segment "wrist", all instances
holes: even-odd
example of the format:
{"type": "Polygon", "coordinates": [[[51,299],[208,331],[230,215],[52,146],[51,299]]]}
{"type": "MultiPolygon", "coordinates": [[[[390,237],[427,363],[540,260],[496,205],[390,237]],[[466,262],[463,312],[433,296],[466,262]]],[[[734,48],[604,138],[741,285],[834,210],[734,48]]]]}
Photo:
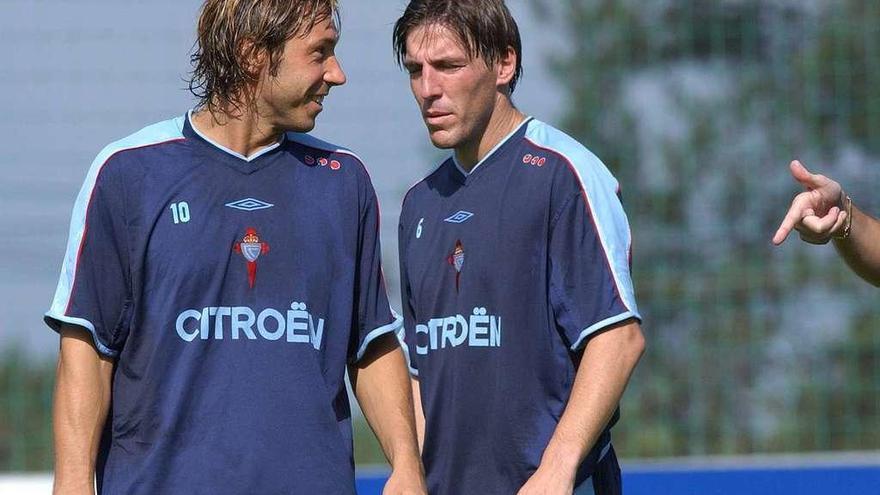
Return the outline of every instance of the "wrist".
{"type": "Polygon", "coordinates": [[[406,454],[399,454],[394,456],[394,458],[390,461],[391,467],[393,473],[411,473],[415,474],[424,472],[421,460],[417,453],[408,453],[406,454]]]}
{"type": "Polygon", "coordinates": [[[575,446],[561,445],[550,445],[545,451],[542,457],[539,469],[546,469],[565,477],[574,477],[581,462],[582,453],[575,446]]]}
{"type": "Polygon", "coordinates": [[[844,199],[841,208],[846,214],[846,218],[843,225],[839,228],[837,232],[832,233],[832,238],[836,241],[842,241],[848,239],[851,233],[853,221],[853,206],[852,199],[841,190],[841,195],[844,199]]]}
{"type": "Polygon", "coordinates": [[[64,477],[60,477],[56,474],[53,485],[53,495],[60,495],[91,494],[95,493],[94,478],[80,476],[74,477],[70,476],[64,477]]]}

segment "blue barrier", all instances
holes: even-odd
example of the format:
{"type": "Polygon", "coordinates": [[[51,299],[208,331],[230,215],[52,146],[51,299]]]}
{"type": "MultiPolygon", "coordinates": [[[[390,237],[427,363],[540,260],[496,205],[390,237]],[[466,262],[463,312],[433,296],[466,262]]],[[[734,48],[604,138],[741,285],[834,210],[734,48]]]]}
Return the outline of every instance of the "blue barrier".
{"type": "Polygon", "coordinates": [[[625,493],[629,495],[665,494],[674,495],[816,495],[880,495],[880,466],[831,466],[803,468],[763,468],[722,470],[625,472],[623,477],[625,493]]]}
{"type": "MultiPolygon", "coordinates": [[[[669,464],[645,466],[623,466],[623,483],[625,495],[833,495],[880,495],[880,463],[869,462],[863,465],[821,465],[747,466],[737,465],[695,466],[684,464],[669,464]]],[[[358,495],[380,495],[387,475],[379,470],[366,473],[360,473],[357,482],[358,495]]]]}
{"type": "Polygon", "coordinates": [[[356,480],[356,487],[358,495],[381,495],[387,476],[388,475],[375,473],[377,474],[363,475],[359,474],[356,480]]]}

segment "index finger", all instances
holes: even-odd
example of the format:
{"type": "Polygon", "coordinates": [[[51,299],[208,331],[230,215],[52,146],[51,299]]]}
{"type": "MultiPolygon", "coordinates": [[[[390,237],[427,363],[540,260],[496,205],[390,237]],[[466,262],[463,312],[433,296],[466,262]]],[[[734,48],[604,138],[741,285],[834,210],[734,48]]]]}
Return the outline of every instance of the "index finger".
{"type": "Polygon", "coordinates": [[[794,228],[803,218],[806,209],[804,203],[806,199],[802,194],[796,197],[773,238],[772,241],[777,246],[783,243],[794,228]]]}

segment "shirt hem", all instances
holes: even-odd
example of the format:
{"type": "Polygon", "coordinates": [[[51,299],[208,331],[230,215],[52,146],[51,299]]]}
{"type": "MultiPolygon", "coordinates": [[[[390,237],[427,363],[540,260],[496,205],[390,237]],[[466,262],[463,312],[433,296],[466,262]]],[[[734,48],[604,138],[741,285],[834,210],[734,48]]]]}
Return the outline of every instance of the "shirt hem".
{"type": "Polygon", "coordinates": [[[391,323],[377,328],[371,331],[367,334],[356,355],[354,362],[358,362],[363,358],[370,343],[377,338],[390,332],[395,332],[403,325],[403,318],[398,315],[394,314],[395,319],[391,323]]]}
{"type": "Polygon", "coordinates": [[[85,319],[56,314],[50,311],[44,314],[45,323],[56,332],[60,331],[61,323],[66,323],[76,325],[85,328],[89,333],[98,351],[107,357],[116,358],[119,353],[109,347],[98,338],[94,325],[90,321],[85,319]]]}
{"type": "Polygon", "coordinates": [[[573,351],[578,351],[584,346],[588,337],[597,331],[630,318],[640,319],[638,314],[632,311],[627,311],[625,312],[598,322],[582,330],[574,344],[569,349],[573,351]]]}

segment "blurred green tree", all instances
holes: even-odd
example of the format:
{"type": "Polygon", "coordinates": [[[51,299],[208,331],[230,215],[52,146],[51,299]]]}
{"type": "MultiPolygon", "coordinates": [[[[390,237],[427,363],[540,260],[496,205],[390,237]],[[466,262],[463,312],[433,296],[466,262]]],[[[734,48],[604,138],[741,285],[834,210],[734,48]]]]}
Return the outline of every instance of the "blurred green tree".
{"type": "Polygon", "coordinates": [[[22,354],[13,349],[0,355],[0,471],[41,471],[51,469],[52,463],[51,408],[52,389],[54,382],[54,367],[50,364],[38,364],[22,359],[22,354]]]}
{"type": "Polygon", "coordinates": [[[797,190],[786,166],[793,157],[838,179],[862,207],[878,212],[880,127],[880,3],[855,0],[800,1],[788,0],[533,0],[548,25],[562,25],[560,49],[548,55],[568,102],[561,126],[599,155],[622,182],[624,201],[634,233],[634,279],[649,341],[648,351],[624,399],[622,423],[615,429],[624,456],[690,455],[876,448],[880,441],[880,320],[876,290],[850,274],[829,247],[819,248],[792,241],[776,249],[768,242],[797,190]]]}

